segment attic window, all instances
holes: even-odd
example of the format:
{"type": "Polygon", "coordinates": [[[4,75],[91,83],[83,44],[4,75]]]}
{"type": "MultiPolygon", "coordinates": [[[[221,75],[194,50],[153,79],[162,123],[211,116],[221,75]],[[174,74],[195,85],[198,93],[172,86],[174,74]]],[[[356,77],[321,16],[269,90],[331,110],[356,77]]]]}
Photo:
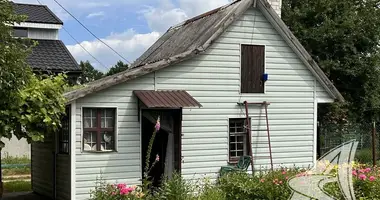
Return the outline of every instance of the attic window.
{"type": "Polygon", "coordinates": [[[15,27],[13,29],[13,36],[16,37],[28,37],[28,30],[27,28],[15,27]]]}
{"type": "Polygon", "coordinates": [[[241,93],[264,93],[264,81],[263,81],[265,62],[265,46],[261,45],[247,45],[243,44],[241,47],[241,93]]]}

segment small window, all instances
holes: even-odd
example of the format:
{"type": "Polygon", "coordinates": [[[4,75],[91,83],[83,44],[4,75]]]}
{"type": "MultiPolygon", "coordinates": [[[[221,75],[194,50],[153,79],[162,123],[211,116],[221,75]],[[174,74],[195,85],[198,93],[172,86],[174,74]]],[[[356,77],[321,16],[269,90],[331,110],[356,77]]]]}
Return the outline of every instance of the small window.
{"type": "Polygon", "coordinates": [[[13,36],[16,37],[28,37],[28,29],[26,28],[14,27],[13,30],[13,36]]]}
{"type": "Polygon", "coordinates": [[[116,109],[114,108],[83,108],[83,151],[115,151],[115,129],[116,119],[115,121],[116,109]]]}
{"type": "Polygon", "coordinates": [[[58,150],[59,154],[69,154],[70,146],[69,147],[70,142],[71,124],[71,109],[70,105],[68,106],[66,106],[66,113],[63,117],[61,121],[62,126],[60,131],[58,135],[58,150]]]}
{"type": "Polygon", "coordinates": [[[242,45],[241,48],[241,93],[264,93],[264,83],[263,79],[265,63],[265,47],[262,45],[242,45]]]}
{"type": "Polygon", "coordinates": [[[229,122],[229,158],[230,162],[235,162],[239,160],[240,156],[248,155],[247,139],[247,129],[245,128],[246,124],[246,119],[244,118],[240,118],[242,119],[230,119],[229,122]]]}

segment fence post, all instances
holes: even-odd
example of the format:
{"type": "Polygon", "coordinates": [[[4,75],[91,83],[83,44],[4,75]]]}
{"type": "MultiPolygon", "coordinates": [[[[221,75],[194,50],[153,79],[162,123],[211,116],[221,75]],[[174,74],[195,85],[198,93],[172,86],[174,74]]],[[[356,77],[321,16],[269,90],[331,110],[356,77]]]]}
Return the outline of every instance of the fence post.
{"type": "Polygon", "coordinates": [[[376,123],[377,122],[373,121],[372,134],[372,152],[373,166],[376,166],[376,123]]]}

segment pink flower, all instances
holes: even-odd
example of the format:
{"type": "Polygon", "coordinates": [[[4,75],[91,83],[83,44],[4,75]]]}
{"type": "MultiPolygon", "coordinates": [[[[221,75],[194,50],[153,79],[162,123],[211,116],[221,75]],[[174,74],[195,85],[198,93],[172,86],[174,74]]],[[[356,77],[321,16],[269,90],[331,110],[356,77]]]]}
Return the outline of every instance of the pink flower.
{"type": "Polygon", "coordinates": [[[367,172],[367,173],[371,171],[371,168],[367,168],[363,171],[367,172]]]}
{"type": "Polygon", "coordinates": [[[120,195],[126,195],[130,193],[131,192],[129,188],[122,188],[120,191],[120,195]]]}
{"type": "Polygon", "coordinates": [[[155,161],[158,162],[159,160],[159,155],[157,153],[155,161]]]}
{"type": "Polygon", "coordinates": [[[360,169],[359,172],[360,173],[365,173],[365,170],[364,169],[360,169]]]}
{"type": "Polygon", "coordinates": [[[286,176],[285,179],[288,180],[289,178],[290,177],[286,176]]]}
{"type": "Polygon", "coordinates": [[[260,181],[262,184],[265,180],[264,179],[260,179],[260,181]]]}
{"type": "Polygon", "coordinates": [[[352,170],[352,175],[357,176],[357,173],[355,169],[353,172],[352,170]]]}
{"type": "Polygon", "coordinates": [[[282,171],[282,174],[285,175],[286,173],[286,171],[282,171]]]}
{"type": "Polygon", "coordinates": [[[120,190],[125,188],[126,186],[126,184],[123,184],[121,183],[117,185],[117,188],[120,189],[120,190]]]}
{"type": "Polygon", "coordinates": [[[370,176],[369,180],[371,181],[375,181],[376,178],[374,176],[370,176]]]}
{"type": "Polygon", "coordinates": [[[112,192],[111,195],[114,196],[117,194],[114,192],[112,192]]]}
{"type": "Polygon", "coordinates": [[[284,182],[280,181],[279,180],[279,184],[282,184],[284,182]]]}
{"type": "Polygon", "coordinates": [[[359,177],[359,179],[363,180],[367,180],[365,179],[367,178],[365,174],[360,174],[359,177]]]}
{"type": "Polygon", "coordinates": [[[157,120],[155,127],[156,131],[159,131],[160,129],[160,116],[157,120]]]}

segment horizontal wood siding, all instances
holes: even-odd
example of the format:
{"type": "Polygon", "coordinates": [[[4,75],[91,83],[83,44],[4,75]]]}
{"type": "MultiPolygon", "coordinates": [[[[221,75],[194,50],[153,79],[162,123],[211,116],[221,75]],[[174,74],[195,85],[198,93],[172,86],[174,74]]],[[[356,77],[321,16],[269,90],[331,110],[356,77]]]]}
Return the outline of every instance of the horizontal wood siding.
{"type": "Polygon", "coordinates": [[[316,92],[318,101],[321,102],[325,103],[328,102],[332,102],[335,100],[333,99],[332,99],[326,90],[318,83],[317,82],[316,88],[316,92]]]}
{"type": "Polygon", "coordinates": [[[57,40],[58,38],[58,30],[56,29],[43,29],[29,28],[28,31],[28,38],[37,39],[44,39],[57,40]]]}
{"type": "Polygon", "coordinates": [[[57,176],[56,180],[57,200],[70,200],[71,196],[71,171],[70,156],[68,155],[57,155],[57,167],[56,176],[57,176]]]}
{"type": "MultiPolygon", "coordinates": [[[[237,105],[239,101],[258,102],[267,101],[271,103],[268,110],[272,143],[273,161],[276,166],[307,166],[313,164],[314,126],[314,88],[315,78],[302,62],[260,12],[250,8],[244,16],[227,29],[225,33],[202,55],[188,61],[163,69],[156,73],[157,90],[174,89],[185,89],[201,103],[203,108],[183,109],[183,125],[182,152],[183,158],[182,173],[185,177],[192,178],[201,177],[205,174],[215,178],[221,166],[227,165],[228,159],[228,134],[229,118],[245,118],[244,108],[237,105]],[[265,84],[265,94],[239,94],[240,84],[240,44],[265,45],[266,57],[265,72],[269,74],[269,79],[265,84]]],[[[266,134],[266,127],[264,111],[257,106],[250,106],[249,111],[251,116],[253,152],[254,156],[269,156],[266,134]]],[[[255,159],[255,167],[268,167],[269,159],[255,159]]]]}
{"type": "Polygon", "coordinates": [[[140,183],[141,176],[140,155],[140,126],[138,120],[137,98],[132,94],[133,90],[150,90],[154,89],[154,74],[150,74],[127,83],[114,86],[106,90],[96,93],[81,99],[77,100],[76,113],[76,164],[76,200],[86,199],[89,198],[89,191],[94,188],[96,179],[99,178],[101,173],[104,180],[114,182],[125,182],[129,184],[136,184],[140,183]],[[84,106],[105,107],[117,107],[117,129],[118,135],[117,147],[118,153],[89,153],[81,152],[81,134],[82,112],[80,108],[84,106]]]}
{"type": "Polygon", "coordinates": [[[53,156],[52,152],[54,147],[53,146],[52,139],[46,139],[45,142],[33,142],[31,146],[31,168],[32,166],[31,172],[32,190],[37,193],[47,197],[52,197],[53,193],[53,156]]]}

